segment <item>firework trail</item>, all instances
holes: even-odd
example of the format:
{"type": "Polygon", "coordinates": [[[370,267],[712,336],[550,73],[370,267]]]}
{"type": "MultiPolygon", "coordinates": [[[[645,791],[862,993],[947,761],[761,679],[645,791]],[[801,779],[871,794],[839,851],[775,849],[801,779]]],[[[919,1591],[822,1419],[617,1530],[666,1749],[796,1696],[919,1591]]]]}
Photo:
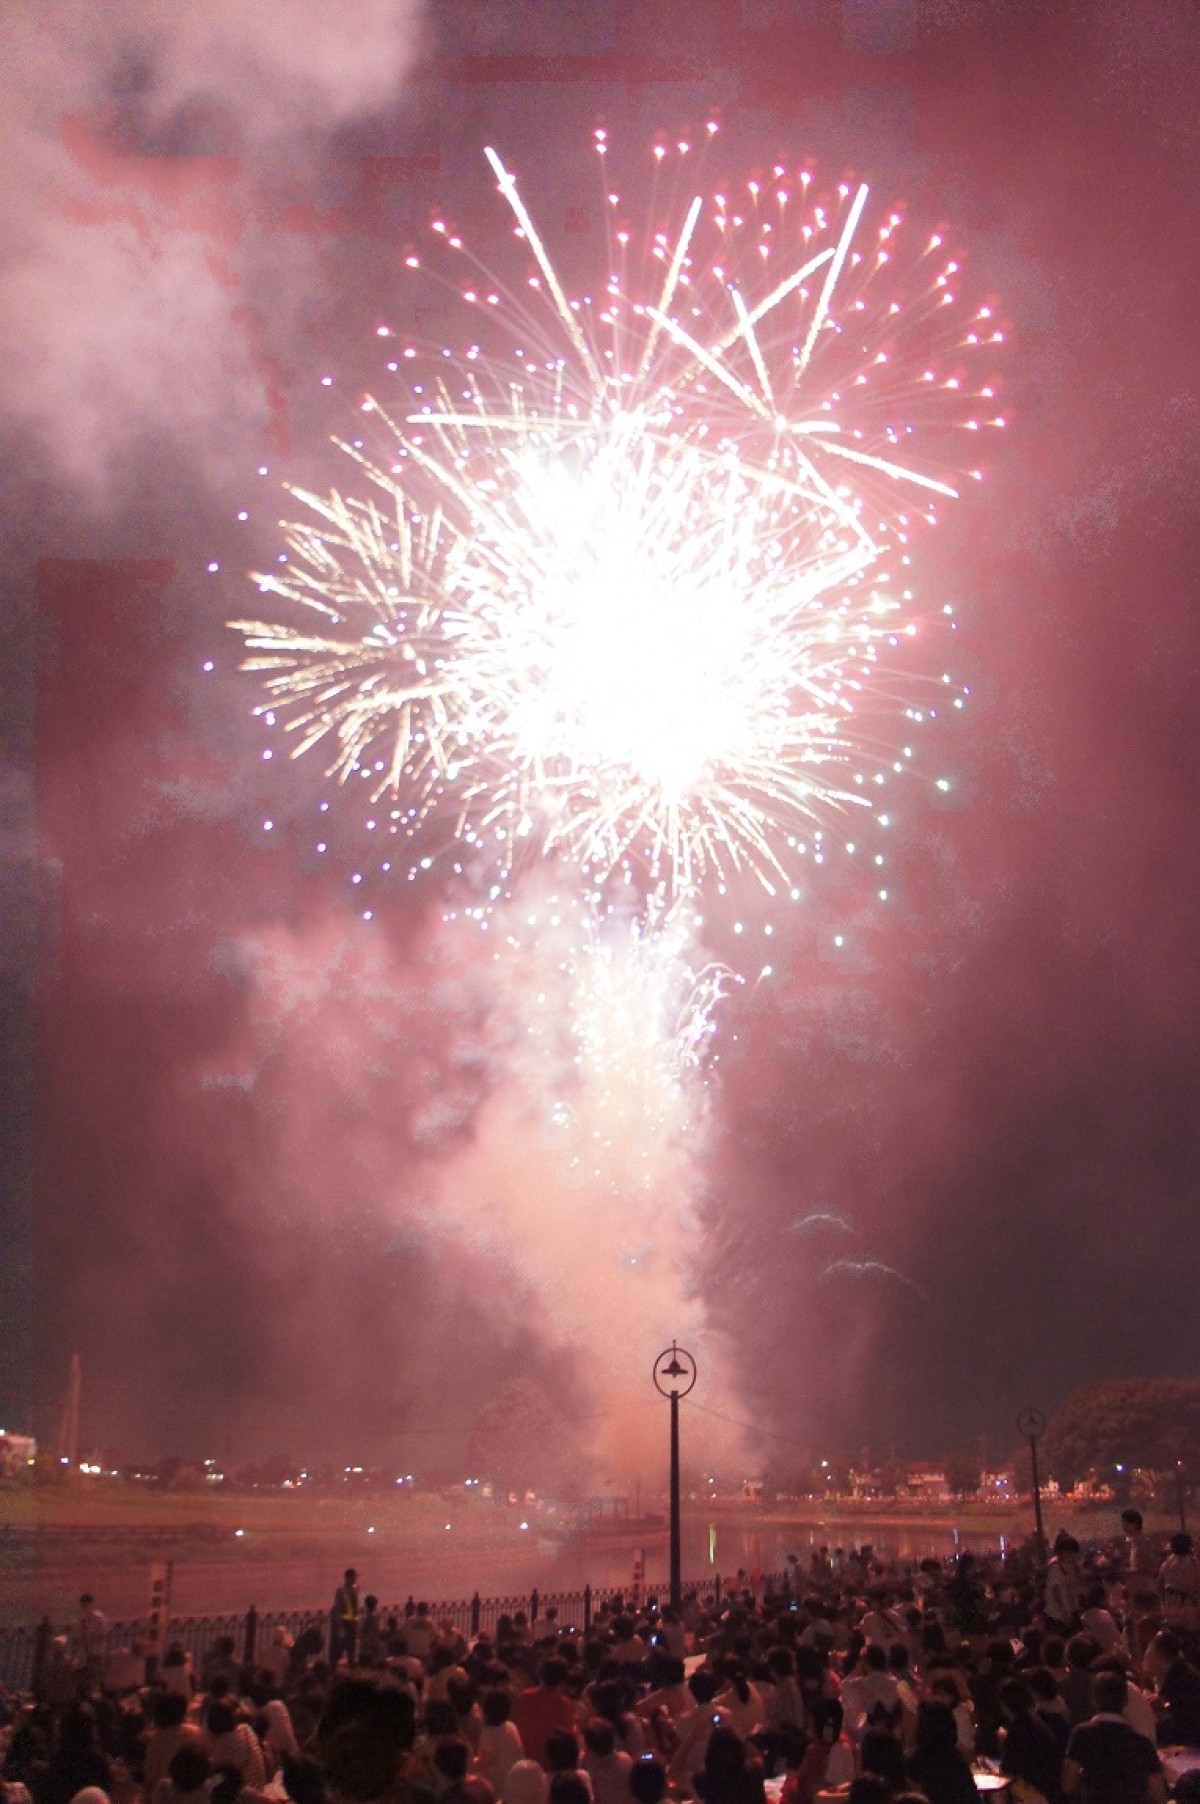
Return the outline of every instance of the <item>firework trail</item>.
{"type": "MultiPolygon", "coordinates": [[[[367,437],[338,441],[363,482],[362,494],[294,492],[305,512],[285,526],[287,553],[257,584],[281,617],[236,622],[267,695],[261,713],[365,803],[379,866],[411,870],[447,847],[497,898],[520,862],[558,854],[599,887],[618,876],[670,897],[748,869],[775,892],[793,882],[798,856],[821,855],[822,824],[854,809],[878,810],[887,779],[907,769],[912,726],[963,700],[944,671],[919,706],[891,671],[918,630],[908,550],[912,531],[954,493],[968,432],[1002,424],[987,376],[999,337],[988,307],[966,309],[956,296],[958,267],[935,235],[906,254],[898,213],[873,214],[863,185],[817,199],[807,170],[692,198],[679,224],[634,234],[608,191],[609,255],[597,290],[571,298],[509,170],[487,152],[528,262],[524,295],[487,272],[444,220],[433,223],[438,278],[467,317],[473,335],[437,354],[387,336],[393,398],[363,400],[367,437]]],[[[412,281],[431,280],[416,252],[406,259],[412,281]]]]}

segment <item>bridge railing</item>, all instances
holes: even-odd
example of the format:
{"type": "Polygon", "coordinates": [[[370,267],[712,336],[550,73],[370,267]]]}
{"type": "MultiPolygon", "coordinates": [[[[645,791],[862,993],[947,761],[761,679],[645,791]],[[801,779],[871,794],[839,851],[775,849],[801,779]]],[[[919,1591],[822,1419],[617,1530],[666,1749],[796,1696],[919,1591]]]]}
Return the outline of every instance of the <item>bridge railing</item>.
{"type": "MultiPolygon", "coordinates": [[[[181,1642],[198,1669],[219,1638],[232,1638],[237,1658],[251,1664],[276,1643],[278,1629],[294,1642],[305,1630],[318,1629],[327,1645],[330,1620],[329,1610],[259,1611],[253,1607],[243,1613],[178,1616],[170,1618],[162,1645],[181,1642]]],[[[493,1632],[501,1617],[523,1611],[533,1626],[555,1610],[560,1628],[587,1631],[601,1606],[617,1598],[630,1601],[629,1587],[584,1588],[552,1593],[533,1592],[485,1599],[478,1596],[429,1604],[429,1615],[436,1623],[449,1619],[465,1637],[493,1632]]],[[[70,1636],[70,1630],[43,1618],[39,1624],[0,1628],[0,1682],[11,1692],[39,1694],[55,1654],[54,1639],[70,1636]]],[[[116,1691],[142,1682],[150,1627],[144,1618],[109,1623],[100,1653],[104,1684],[116,1691]]],[[[705,1604],[720,1600],[721,1584],[719,1577],[685,1584],[705,1604]]],[[[384,1623],[394,1615],[401,1629],[414,1610],[411,1598],[407,1603],[381,1606],[379,1614],[384,1623]]],[[[768,1593],[774,1581],[764,1580],[768,1593]]]]}

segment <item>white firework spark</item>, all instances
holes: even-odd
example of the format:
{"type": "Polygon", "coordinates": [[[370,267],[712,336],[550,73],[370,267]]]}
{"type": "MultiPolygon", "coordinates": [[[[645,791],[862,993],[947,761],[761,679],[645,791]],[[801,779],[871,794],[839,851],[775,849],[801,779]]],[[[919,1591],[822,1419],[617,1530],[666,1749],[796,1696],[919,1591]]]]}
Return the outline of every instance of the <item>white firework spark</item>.
{"type": "MultiPolygon", "coordinates": [[[[361,778],[381,835],[419,842],[440,824],[461,855],[507,876],[522,853],[563,855],[599,884],[621,872],[670,897],[747,868],[771,888],[791,881],[797,851],[837,812],[874,805],[893,756],[879,725],[880,673],[916,626],[907,550],[911,526],[956,490],[938,459],[948,426],[999,425],[990,388],[962,372],[1000,337],[983,307],[965,331],[954,314],[956,265],[930,240],[906,274],[892,278],[898,215],[870,224],[866,188],[843,186],[836,203],[807,202],[808,176],[798,178],[804,221],[793,229],[788,191],[750,183],[740,210],[727,193],[693,197],[678,231],[647,236],[653,282],[627,267],[630,240],[610,194],[611,253],[602,295],[571,299],[509,171],[487,152],[533,264],[533,301],[517,301],[491,278],[458,289],[508,350],[469,343],[397,404],[363,401],[375,437],[341,444],[367,481],[368,497],[296,495],[308,513],[286,526],[287,561],[257,582],[284,605],[281,619],[236,623],[295,754],[318,749],[341,784],[361,778]],[[951,374],[929,367],[932,347],[951,346],[951,374]]],[[[451,254],[469,255],[442,220],[434,230],[451,254]]],[[[419,354],[407,345],[389,367],[397,374],[419,354]]]]}

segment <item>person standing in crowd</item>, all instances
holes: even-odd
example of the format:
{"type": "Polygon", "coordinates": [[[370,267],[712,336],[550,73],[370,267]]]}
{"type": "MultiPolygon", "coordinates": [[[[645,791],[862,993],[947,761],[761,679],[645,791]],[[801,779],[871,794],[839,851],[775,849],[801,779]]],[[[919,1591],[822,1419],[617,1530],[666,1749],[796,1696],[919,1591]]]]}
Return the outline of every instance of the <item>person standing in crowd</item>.
{"type": "Polygon", "coordinates": [[[97,1606],[93,1595],[86,1592],[79,1597],[79,1616],[72,1639],[73,1660],[80,1677],[80,1689],[85,1695],[96,1689],[101,1683],[103,1660],[108,1631],[107,1619],[97,1606]]]}
{"type": "Polygon", "coordinates": [[[336,1668],[343,1654],[349,1666],[355,1665],[361,1612],[357,1570],[350,1568],[345,1570],[342,1582],[336,1591],[331,1613],[330,1664],[336,1668]]]}
{"type": "Polygon", "coordinates": [[[1157,1575],[1157,1584],[1165,1626],[1178,1633],[1193,1634],[1200,1626],[1200,1564],[1195,1557],[1191,1535],[1179,1533],[1172,1536],[1169,1543],[1170,1550],[1157,1575]]]}
{"type": "Polygon", "coordinates": [[[1044,1591],[1044,1615],[1047,1627],[1055,1634],[1065,1636],[1077,1626],[1080,1603],[1080,1546],[1078,1540],[1062,1530],[1055,1538],[1053,1556],[1047,1566],[1044,1591]]]}

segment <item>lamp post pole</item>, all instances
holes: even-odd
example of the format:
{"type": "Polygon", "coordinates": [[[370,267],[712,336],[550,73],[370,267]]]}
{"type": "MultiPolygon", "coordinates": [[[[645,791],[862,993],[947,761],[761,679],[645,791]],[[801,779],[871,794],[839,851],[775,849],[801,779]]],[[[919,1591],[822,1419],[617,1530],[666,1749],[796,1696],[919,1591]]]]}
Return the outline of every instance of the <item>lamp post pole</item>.
{"type": "Polygon", "coordinates": [[[658,1391],[670,1400],[670,1505],[669,1524],[670,1546],[670,1603],[676,1608],[682,1600],[681,1525],[679,1434],[679,1400],[691,1391],[696,1381],[696,1363],[690,1354],[673,1342],[671,1347],[659,1355],[653,1366],[653,1380],[658,1391]]]}
{"type": "Polygon", "coordinates": [[[1039,1565],[1044,1569],[1047,1552],[1042,1513],[1040,1480],[1037,1459],[1037,1442],[1046,1427],[1045,1417],[1037,1409],[1030,1407],[1019,1416],[1017,1425],[1020,1433],[1028,1440],[1030,1449],[1035,1526],[1039,1565]]]}

